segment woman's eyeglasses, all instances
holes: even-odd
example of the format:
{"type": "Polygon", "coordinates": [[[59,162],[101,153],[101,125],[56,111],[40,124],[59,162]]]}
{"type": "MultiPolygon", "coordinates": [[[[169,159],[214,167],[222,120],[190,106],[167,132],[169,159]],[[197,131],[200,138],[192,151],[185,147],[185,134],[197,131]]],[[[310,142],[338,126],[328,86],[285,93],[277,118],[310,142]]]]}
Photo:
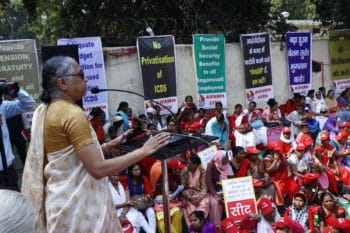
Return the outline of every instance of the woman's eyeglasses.
{"type": "Polygon", "coordinates": [[[82,79],[85,79],[85,75],[83,71],[84,70],[80,70],[79,72],[74,74],[64,75],[61,77],[65,77],[78,76],[82,79]]]}

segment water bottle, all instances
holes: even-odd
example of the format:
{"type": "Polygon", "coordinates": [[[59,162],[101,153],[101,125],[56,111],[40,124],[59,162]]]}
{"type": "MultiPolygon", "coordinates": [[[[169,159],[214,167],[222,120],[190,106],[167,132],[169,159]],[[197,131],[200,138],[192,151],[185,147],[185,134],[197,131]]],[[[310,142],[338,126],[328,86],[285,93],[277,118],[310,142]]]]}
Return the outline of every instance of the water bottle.
{"type": "Polygon", "coordinates": [[[319,226],[319,218],[318,214],[315,214],[314,217],[314,226],[317,227],[319,226]]]}

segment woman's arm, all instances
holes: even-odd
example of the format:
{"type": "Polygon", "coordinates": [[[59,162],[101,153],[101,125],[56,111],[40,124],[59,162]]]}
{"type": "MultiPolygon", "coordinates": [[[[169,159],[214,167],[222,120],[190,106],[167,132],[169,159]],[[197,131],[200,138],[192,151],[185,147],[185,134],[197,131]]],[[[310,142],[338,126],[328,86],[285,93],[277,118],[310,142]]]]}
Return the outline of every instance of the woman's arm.
{"type": "Polygon", "coordinates": [[[212,170],[214,169],[215,165],[214,166],[213,162],[210,162],[207,167],[206,171],[206,175],[207,179],[206,180],[206,184],[208,188],[210,194],[215,195],[216,195],[216,192],[215,187],[213,183],[213,179],[212,178],[213,174],[212,170]]]}
{"type": "Polygon", "coordinates": [[[297,166],[296,164],[292,164],[288,163],[288,166],[289,164],[291,170],[293,174],[293,175],[297,176],[301,178],[304,178],[304,175],[297,170],[297,166]]]}
{"type": "MultiPolygon", "coordinates": [[[[83,147],[76,152],[80,160],[82,161],[85,168],[95,179],[99,179],[114,173],[119,172],[131,165],[148,156],[152,154],[167,144],[167,140],[169,137],[169,133],[162,133],[150,137],[142,147],[131,152],[123,156],[118,157],[112,159],[104,160],[101,156],[98,149],[98,145],[94,144],[89,144],[83,147]]],[[[113,146],[117,142],[108,142],[106,146],[108,148],[113,146]]]]}

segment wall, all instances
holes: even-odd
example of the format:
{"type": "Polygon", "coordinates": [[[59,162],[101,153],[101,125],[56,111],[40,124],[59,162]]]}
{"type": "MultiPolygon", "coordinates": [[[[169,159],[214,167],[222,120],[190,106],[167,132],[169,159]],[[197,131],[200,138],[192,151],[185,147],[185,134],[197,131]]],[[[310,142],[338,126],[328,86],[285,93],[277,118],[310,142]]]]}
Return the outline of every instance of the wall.
{"type": "MultiPolygon", "coordinates": [[[[136,52],[130,55],[118,56],[105,55],[105,62],[107,81],[107,87],[112,88],[128,90],[143,94],[142,81],[136,52]]],[[[225,57],[226,55],[226,84],[228,100],[228,111],[232,112],[235,105],[239,103],[246,107],[244,92],[245,88],[244,75],[242,56],[239,43],[235,44],[226,44],[225,57]]],[[[176,52],[177,91],[179,105],[183,101],[186,95],[192,95],[196,104],[198,102],[196,80],[192,50],[192,45],[176,45],[176,52]]],[[[287,66],[286,47],[281,52],[279,43],[271,43],[272,77],[275,97],[279,103],[285,103],[289,95],[287,66]]],[[[109,92],[109,100],[110,114],[114,115],[120,101],[127,101],[136,114],[143,113],[143,99],[137,96],[125,93],[109,92]]],[[[328,64],[328,40],[314,40],[312,46],[312,52],[313,60],[319,61],[328,64]]],[[[317,73],[313,73],[312,87],[316,89],[322,85],[321,72],[317,73]]],[[[328,91],[330,84],[329,66],[325,65],[325,86],[328,91]]],[[[126,48],[103,48],[109,54],[114,51],[119,51],[126,48]]],[[[259,107],[265,107],[265,103],[259,103],[259,107]]]]}

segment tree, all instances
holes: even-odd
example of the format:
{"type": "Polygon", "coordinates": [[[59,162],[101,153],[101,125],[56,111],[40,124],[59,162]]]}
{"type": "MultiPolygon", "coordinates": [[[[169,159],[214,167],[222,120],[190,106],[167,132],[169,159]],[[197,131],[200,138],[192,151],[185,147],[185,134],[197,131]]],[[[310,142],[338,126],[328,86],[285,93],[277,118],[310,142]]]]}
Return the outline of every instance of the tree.
{"type": "Polygon", "coordinates": [[[7,4],[1,5],[0,12],[0,39],[22,39],[35,38],[35,34],[30,28],[30,24],[29,17],[23,5],[22,1],[18,0],[10,0],[7,4]]]}
{"type": "Polygon", "coordinates": [[[324,25],[336,24],[335,28],[349,28],[350,26],[350,1],[346,0],[313,0],[316,6],[316,11],[318,15],[317,19],[321,20],[324,25]]]}
{"type": "Polygon", "coordinates": [[[138,35],[148,35],[145,31],[146,25],[150,26],[156,35],[167,34],[174,35],[177,43],[192,43],[192,33],[224,33],[227,42],[238,41],[240,34],[266,30],[265,26],[268,20],[268,14],[270,7],[269,0],[241,0],[237,1],[225,0],[167,0],[96,0],[92,1],[84,0],[79,1],[75,0],[24,0],[29,12],[34,19],[33,30],[37,33],[37,37],[47,43],[53,43],[59,37],[91,36],[96,35],[101,36],[104,45],[134,45],[138,35]]]}
{"type": "Polygon", "coordinates": [[[312,20],[316,17],[315,4],[310,0],[272,0],[271,12],[273,15],[277,15],[285,11],[289,13],[290,14],[288,18],[288,19],[297,20],[312,20]]]}

